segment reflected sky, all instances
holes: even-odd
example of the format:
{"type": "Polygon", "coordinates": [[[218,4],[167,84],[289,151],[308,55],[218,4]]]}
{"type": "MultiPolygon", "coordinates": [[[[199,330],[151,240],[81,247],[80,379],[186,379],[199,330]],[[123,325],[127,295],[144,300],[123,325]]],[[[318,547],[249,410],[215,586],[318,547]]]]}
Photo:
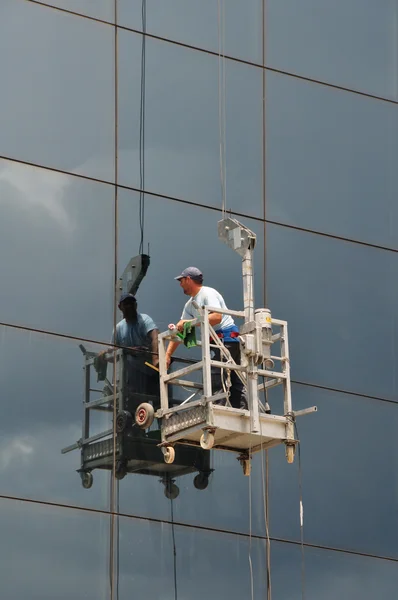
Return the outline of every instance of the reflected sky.
{"type": "Polygon", "coordinates": [[[0,150],[1,155],[91,176],[105,180],[114,181],[114,35],[112,27],[25,1],[2,0],[0,10],[0,48],[2,79],[2,93],[0,99],[0,127],[1,131],[0,150]]]}
{"type": "MultiPolygon", "coordinates": [[[[365,600],[372,600],[376,597],[387,598],[395,596],[398,580],[398,572],[396,562],[346,554],[339,552],[305,548],[305,584],[304,589],[305,597],[309,600],[333,600],[337,597],[346,600],[358,599],[365,600]]],[[[301,551],[300,546],[273,542],[271,549],[272,588],[274,594],[286,600],[294,600],[301,598],[302,590],[301,563],[301,551]]]]}
{"type": "Polygon", "coordinates": [[[266,53],[268,66],[359,90],[376,95],[398,99],[397,76],[397,37],[398,10],[396,0],[381,0],[377,3],[360,0],[334,0],[334,2],[320,2],[316,0],[301,0],[300,4],[294,0],[268,0],[266,4],[266,53]]]}
{"type": "Polygon", "coordinates": [[[114,209],[114,187],[89,181],[43,169],[23,165],[12,161],[0,160],[0,206],[2,213],[0,224],[0,251],[9,259],[1,261],[0,274],[2,285],[0,294],[1,308],[1,321],[105,341],[110,338],[113,314],[114,230],[112,225],[114,209]]]}
{"type": "MultiPolygon", "coordinates": [[[[148,33],[191,45],[218,53],[219,49],[219,26],[218,3],[213,0],[170,0],[166,3],[161,0],[146,0],[146,29],[148,33]]],[[[262,0],[247,0],[243,3],[239,0],[229,0],[219,3],[222,18],[219,22],[224,24],[224,37],[220,36],[220,43],[224,43],[224,50],[226,55],[262,64],[262,0]]],[[[118,24],[142,31],[142,16],[141,12],[142,0],[118,0],[118,24]]]]}
{"type": "MultiPolygon", "coordinates": [[[[218,72],[218,58],[165,42],[148,38],[146,42],[145,101],[145,190],[221,208],[218,72]]],[[[227,60],[225,78],[226,168],[227,208],[258,217],[263,217],[262,184],[262,71],[258,68],[227,60]]],[[[141,36],[121,29],[119,33],[119,91],[119,184],[140,188],[139,166],[141,59],[141,36]]]]}
{"type": "Polygon", "coordinates": [[[267,284],[269,305],[274,314],[278,311],[290,324],[290,353],[292,357],[292,378],[302,382],[315,383],[343,390],[397,400],[396,368],[398,331],[396,322],[398,254],[273,225],[267,225],[267,284]]]}
{"type": "MultiPolygon", "coordinates": [[[[394,435],[398,420],[398,405],[301,385],[293,385],[292,392],[294,408],[301,409],[316,405],[319,412],[297,419],[297,429],[301,444],[301,464],[304,513],[304,540],[309,543],[398,558],[398,544],[396,539],[398,496],[397,462],[394,451],[394,435]]],[[[300,540],[299,519],[299,460],[297,453],[294,465],[287,465],[283,448],[275,448],[269,454],[270,476],[270,529],[273,537],[291,540],[300,540]]],[[[271,406],[275,409],[278,405],[273,403],[271,395],[271,406]]]]}
{"type": "Polygon", "coordinates": [[[267,219],[388,247],[398,248],[396,191],[398,182],[396,164],[398,148],[398,115],[394,105],[269,72],[267,76],[267,219]]]}
{"type": "Polygon", "coordinates": [[[41,0],[44,4],[48,4],[49,6],[62,8],[67,10],[110,22],[114,22],[114,0],[41,0]]]}

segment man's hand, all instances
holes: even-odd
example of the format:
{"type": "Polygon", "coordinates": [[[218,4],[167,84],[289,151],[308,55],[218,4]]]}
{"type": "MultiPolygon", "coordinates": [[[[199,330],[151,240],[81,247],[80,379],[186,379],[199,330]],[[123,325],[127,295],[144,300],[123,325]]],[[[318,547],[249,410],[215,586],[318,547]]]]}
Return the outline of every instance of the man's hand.
{"type": "Polygon", "coordinates": [[[176,328],[177,328],[179,332],[183,332],[184,327],[184,323],[189,322],[189,320],[181,320],[176,324],[176,328]]]}
{"type": "Polygon", "coordinates": [[[159,365],[159,359],[158,355],[156,355],[152,357],[152,361],[153,367],[154,365],[157,369],[159,365]]]}

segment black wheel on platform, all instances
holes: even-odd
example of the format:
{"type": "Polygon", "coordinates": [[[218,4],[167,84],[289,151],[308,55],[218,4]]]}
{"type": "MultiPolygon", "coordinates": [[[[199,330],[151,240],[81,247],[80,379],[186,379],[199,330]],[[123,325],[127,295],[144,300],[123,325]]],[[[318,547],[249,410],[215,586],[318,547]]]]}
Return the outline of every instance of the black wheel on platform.
{"type": "Polygon", "coordinates": [[[138,426],[143,429],[149,428],[153,422],[155,412],[153,406],[146,402],[139,405],[136,410],[135,415],[135,421],[138,426]]]}
{"type": "Polygon", "coordinates": [[[175,500],[179,495],[179,489],[177,485],[173,483],[167,483],[165,486],[164,493],[166,497],[170,500],[175,500]]]}
{"type": "Polygon", "coordinates": [[[209,476],[203,473],[198,473],[195,477],[193,481],[194,487],[199,490],[203,490],[207,488],[208,486],[209,480],[209,476]]]}
{"type": "Polygon", "coordinates": [[[118,413],[116,417],[116,429],[117,433],[121,433],[126,429],[131,427],[132,425],[133,419],[131,413],[127,411],[124,410],[119,412],[118,413]]]}
{"type": "Polygon", "coordinates": [[[82,485],[84,489],[89,489],[92,487],[93,483],[93,476],[91,472],[82,472],[81,475],[82,485]]]}
{"type": "Polygon", "coordinates": [[[127,468],[125,464],[120,462],[119,461],[116,465],[115,472],[115,478],[119,480],[121,480],[126,476],[127,472],[127,468]]]}

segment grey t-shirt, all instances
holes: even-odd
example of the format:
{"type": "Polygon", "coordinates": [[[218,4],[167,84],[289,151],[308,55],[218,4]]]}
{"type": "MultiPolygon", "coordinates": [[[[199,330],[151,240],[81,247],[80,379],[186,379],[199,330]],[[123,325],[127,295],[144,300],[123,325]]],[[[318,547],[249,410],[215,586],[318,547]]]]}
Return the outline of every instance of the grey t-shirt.
{"type": "MultiPolygon", "coordinates": [[[[198,310],[193,306],[193,302],[197,303],[199,307],[206,306],[217,308],[228,309],[223,298],[219,292],[213,288],[205,286],[202,286],[196,296],[189,299],[185,305],[183,311],[181,318],[183,320],[187,320],[197,318],[200,316],[198,310]]],[[[234,321],[230,315],[223,315],[221,323],[214,326],[214,330],[217,331],[234,326],[234,321]]]]}

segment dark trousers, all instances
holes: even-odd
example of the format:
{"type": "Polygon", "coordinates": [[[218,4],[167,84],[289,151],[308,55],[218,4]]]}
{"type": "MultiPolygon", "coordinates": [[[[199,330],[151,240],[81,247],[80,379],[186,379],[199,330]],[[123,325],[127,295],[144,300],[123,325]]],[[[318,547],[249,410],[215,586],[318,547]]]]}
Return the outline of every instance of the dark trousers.
{"type": "MultiPolygon", "coordinates": [[[[233,408],[247,408],[246,390],[245,387],[239,378],[236,371],[231,370],[231,381],[230,396],[229,400],[233,408]]],[[[223,390],[223,386],[221,373],[221,369],[217,367],[212,367],[211,372],[212,391],[213,395],[223,390]]],[[[237,342],[226,342],[224,345],[229,351],[233,360],[238,364],[240,364],[240,344],[237,342]]],[[[221,361],[221,353],[219,349],[212,349],[212,360],[221,361]]],[[[226,373],[224,369],[223,374],[224,386],[226,381],[226,373]]]]}

